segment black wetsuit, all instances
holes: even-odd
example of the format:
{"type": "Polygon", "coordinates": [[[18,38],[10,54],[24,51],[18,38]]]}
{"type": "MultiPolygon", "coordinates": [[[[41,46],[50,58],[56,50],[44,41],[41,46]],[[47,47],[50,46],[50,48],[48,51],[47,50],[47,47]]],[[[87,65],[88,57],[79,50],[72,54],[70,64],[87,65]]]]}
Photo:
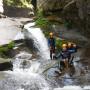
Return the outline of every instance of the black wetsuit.
{"type": "Polygon", "coordinates": [[[55,53],[55,38],[49,38],[48,40],[48,44],[50,48],[50,58],[53,59],[52,54],[55,53]]]}
{"type": "Polygon", "coordinates": [[[68,60],[71,55],[69,51],[68,50],[64,51],[63,50],[55,57],[57,58],[61,58],[59,65],[60,63],[60,70],[63,66],[63,69],[65,67],[64,60],[68,60]]]}

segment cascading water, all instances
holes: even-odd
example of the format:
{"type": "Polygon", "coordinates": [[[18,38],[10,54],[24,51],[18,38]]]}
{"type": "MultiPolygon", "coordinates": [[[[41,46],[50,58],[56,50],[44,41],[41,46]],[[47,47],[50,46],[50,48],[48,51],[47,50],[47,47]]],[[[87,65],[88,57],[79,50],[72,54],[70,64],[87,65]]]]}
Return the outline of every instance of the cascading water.
{"type": "MultiPolygon", "coordinates": [[[[30,27],[34,25],[34,23],[30,23],[26,25],[25,26],[25,27],[28,31],[30,33],[28,33],[29,38],[33,39],[34,41],[35,46],[38,48],[40,56],[42,57],[40,61],[36,59],[35,61],[31,60],[31,58],[32,54],[30,54],[24,51],[25,52],[20,52],[20,54],[16,55],[15,60],[13,62],[13,71],[5,71],[6,75],[6,78],[2,80],[0,80],[0,90],[90,90],[90,87],[88,86],[86,86],[82,88],[79,86],[65,86],[62,88],[61,89],[58,85],[54,87],[55,86],[51,87],[51,83],[56,83],[52,80],[50,81],[46,80],[44,76],[43,77],[43,73],[40,72],[41,68],[40,67],[42,64],[42,62],[45,63],[51,60],[48,60],[47,59],[49,59],[49,52],[46,39],[45,38],[43,34],[39,28],[30,27]],[[43,61],[42,59],[43,59],[46,59],[43,61]],[[45,60],[47,60],[48,61],[45,61],[45,60]]],[[[72,80],[66,80],[67,83],[72,83],[72,80]]],[[[66,78],[70,76],[66,75],[66,78]]],[[[26,34],[27,36],[27,33],[26,34]]],[[[51,72],[50,73],[51,75],[51,72]]]]}
{"type": "Polygon", "coordinates": [[[13,62],[13,71],[5,71],[6,75],[6,79],[5,79],[1,81],[0,82],[0,90],[49,90],[50,88],[49,84],[47,82],[43,76],[39,74],[39,69],[40,63],[37,61],[32,61],[30,60],[32,55],[26,52],[21,52],[20,54],[16,55],[15,60],[13,62]],[[23,62],[27,62],[26,63],[23,65],[23,62]],[[25,67],[25,64],[26,64],[27,67],[25,67]]]}
{"type": "Polygon", "coordinates": [[[46,59],[50,59],[50,54],[49,49],[47,43],[47,41],[45,37],[40,28],[37,28],[31,27],[35,25],[34,21],[33,23],[26,24],[24,28],[28,31],[25,35],[27,36],[31,39],[35,41],[34,42],[35,47],[40,51],[38,52],[39,54],[42,58],[48,60],[46,59]],[[27,34],[28,34],[29,35],[27,35],[27,34]]]}
{"type": "MultiPolygon", "coordinates": [[[[1,81],[0,82],[0,90],[49,90],[50,88],[49,84],[47,82],[43,76],[39,74],[40,70],[39,72],[40,68],[39,69],[40,65],[40,62],[37,61],[39,60],[35,61],[30,60],[32,55],[26,52],[20,52],[20,54],[16,55],[15,60],[13,60],[13,71],[5,71],[6,75],[6,79],[5,79],[1,81]]],[[[27,30],[28,28],[30,38],[34,40],[34,45],[38,48],[40,56],[46,60],[50,59],[49,58],[49,50],[47,44],[47,42],[43,34],[39,28],[29,28],[33,23],[29,24],[28,24],[24,27],[28,27],[27,30]]]]}

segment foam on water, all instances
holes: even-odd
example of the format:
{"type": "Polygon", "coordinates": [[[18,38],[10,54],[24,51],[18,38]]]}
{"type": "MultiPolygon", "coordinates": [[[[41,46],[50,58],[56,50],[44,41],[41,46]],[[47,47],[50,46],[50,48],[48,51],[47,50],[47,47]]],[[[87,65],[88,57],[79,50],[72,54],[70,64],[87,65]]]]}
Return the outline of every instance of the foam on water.
{"type": "Polygon", "coordinates": [[[9,71],[5,73],[7,73],[7,78],[1,82],[0,83],[0,90],[18,90],[20,89],[23,90],[21,89],[26,90],[49,90],[49,86],[47,82],[44,78],[44,77],[36,73],[27,72],[23,71],[15,71],[11,72],[13,71],[9,71]]]}
{"type": "Polygon", "coordinates": [[[90,90],[90,86],[88,89],[87,87],[89,86],[86,86],[82,88],[79,86],[65,86],[62,88],[56,88],[53,90],[90,90]]]}
{"type": "MultiPolygon", "coordinates": [[[[15,56],[15,60],[13,62],[13,70],[20,69],[23,67],[22,64],[24,61],[28,60],[32,57],[32,54],[26,53],[28,52],[22,51],[24,52],[19,52],[21,53],[15,56]]],[[[31,61],[27,62],[29,63],[31,61]]],[[[30,67],[30,64],[29,65],[30,67]]]]}
{"type": "Polygon", "coordinates": [[[17,55],[16,55],[15,59],[17,60],[14,60],[13,65],[14,66],[13,71],[5,71],[6,75],[6,78],[4,80],[0,81],[0,90],[49,90],[50,88],[50,87],[46,80],[45,80],[44,76],[40,75],[39,72],[40,68],[39,70],[40,63],[36,61],[34,61],[34,62],[30,60],[30,58],[32,55],[25,52],[23,52],[21,53],[17,55]],[[23,62],[25,61],[29,63],[29,67],[27,68],[21,68],[23,67],[22,62],[23,62]]]}
{"type": "Polygon", "coordinates": [[[40,51],[38,52],[41,57],[45,59],[50,59],[50,54],[48,46],[47,41],[41,29],[39,28],[31,27],[35,25],[35,23],[28,23],[30,24],[26,24],[24,28],[27,29],[28,33],[28,37],[33,40],[34,40],[34,43],[35,47],[40,51]]]}

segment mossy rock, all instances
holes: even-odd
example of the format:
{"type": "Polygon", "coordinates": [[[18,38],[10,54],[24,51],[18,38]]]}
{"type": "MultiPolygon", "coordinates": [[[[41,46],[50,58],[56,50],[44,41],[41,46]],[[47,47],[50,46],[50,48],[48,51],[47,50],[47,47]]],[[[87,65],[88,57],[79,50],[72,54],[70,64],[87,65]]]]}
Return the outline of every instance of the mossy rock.
{"type": "Polygon", "coordinates": [[[5,57],[9,55],[7,54],[12,50],[15,45],[15,43],[13,41],[8,44],[4,46],[0,46],[0,53],[1,57],[5,57]]]}

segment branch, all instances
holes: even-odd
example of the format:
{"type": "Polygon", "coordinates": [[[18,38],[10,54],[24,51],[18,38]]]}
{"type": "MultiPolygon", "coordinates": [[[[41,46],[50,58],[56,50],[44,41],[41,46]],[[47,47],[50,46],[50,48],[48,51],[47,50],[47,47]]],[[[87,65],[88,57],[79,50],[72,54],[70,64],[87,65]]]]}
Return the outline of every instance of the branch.
{"type": "Polygon", "coordinates": [[[76,0],[72,0],[72,1],[65,5],[63,9],[65,10],[67,8],[71,5],[76,2],[76,0]]]}

